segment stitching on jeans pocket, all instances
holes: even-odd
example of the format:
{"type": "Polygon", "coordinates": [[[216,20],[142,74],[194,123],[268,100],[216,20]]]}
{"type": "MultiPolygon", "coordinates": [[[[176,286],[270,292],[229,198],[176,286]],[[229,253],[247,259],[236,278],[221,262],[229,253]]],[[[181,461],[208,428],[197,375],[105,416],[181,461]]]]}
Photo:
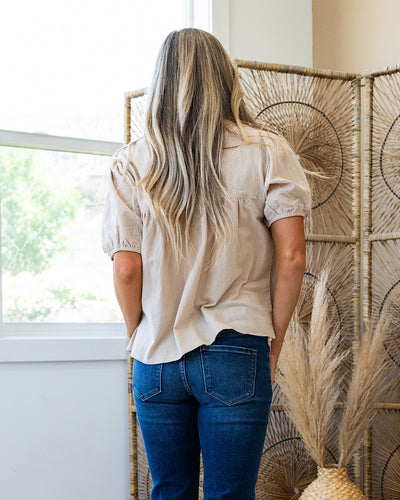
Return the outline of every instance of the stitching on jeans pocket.
{"type": "Polygon", "coordinates": [[[210,345],[208,346],[201,346],[200,350],[205,391],[209,395],[227,405],[232,406],[251,398],[255,392],[256,371],[257,359],[257,350],[248,347],[244,347],[224,345],[210,345]]]}
{"type": "Polygon", "coordinates": [[[162,363],[156,364],[146,364],[134,359],[132,377],[132,389],[135,395],[142,401],[146,401],[155,396],[161,393],[162,389],[161,379],[162,377],[162,369],[163,365],[162,363]]]}

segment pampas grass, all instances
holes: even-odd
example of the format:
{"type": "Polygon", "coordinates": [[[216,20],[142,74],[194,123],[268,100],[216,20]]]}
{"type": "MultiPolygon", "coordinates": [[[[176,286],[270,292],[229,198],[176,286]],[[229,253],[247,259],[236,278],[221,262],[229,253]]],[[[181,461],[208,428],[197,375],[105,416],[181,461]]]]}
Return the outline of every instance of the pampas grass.
{"type": "MultiPolygon", "coordinates": [[[[314,290],[313,305],[309,332],[301,325],[296,310],[286,333],[276,375],[277,382],[287,401],[285,411],[297,428],[308,450],[318,466],[325,467],[324,460],[325,448],[335,407],[340,393],[340,386],[345,373],[340,374],[339,369],[342,362],[350,353],[350,349],[338,353],[340,334],[339,326],[330,324],[328,317],[328,295],[327,288],[328,270],[324,269],[314,290]]],[[[354,365],[347,391],[347,401],[339,427],[339,461],[337,465],[339,469],[348,465],[354,452],[361,442],[365,428],[369,425],[373,417],[381,383],[387,364],[384,342],[390,325],[391,317],[386,307],[373,329],[372,322],[367,325],[354,356],[354,365]]]]}
{"type": "Polygon", "coordinates": [[[287,400],[286,411],[300,433],[306,446],[314,460],[319,466],[323,467],[326,442],[331,420],[339,394],[341,377],[338,369],[344,358],[348,355],[347,351],[339,355],[334,355],[339,341],[339,330],[331,331],[328,316],[328,297],[326,291],[327,287],[328,271],[324,270],[314,290],[314,303],[308,336],[304,328],[298,320],[296,311],[286,333],[283,347],[278,362],[279,369],[276,374],[277,382],[287,400]]]}
{"type": "Polygon", "coordinates": [[[375,412],[375,404],[379,395],[379,386],[386,368],[386,362],[387,358],[384,343],[390,324],[390,315],[384,312],[380,316],[374,329],[371,320],[368,324],[362,336],[360,344],[354,355],[354,367],[347,395],[347,402],[339,428],[339,467],[345,467],[350,461],[352,455],[362,440],[363,432],[371,422],[375,412]]]}

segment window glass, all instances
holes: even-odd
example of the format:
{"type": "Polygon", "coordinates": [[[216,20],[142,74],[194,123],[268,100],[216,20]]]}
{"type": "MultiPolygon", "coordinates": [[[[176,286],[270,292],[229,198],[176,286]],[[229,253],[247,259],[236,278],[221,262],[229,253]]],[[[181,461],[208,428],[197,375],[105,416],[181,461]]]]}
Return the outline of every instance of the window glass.
{"type": "Polygon", "coordinates": [[[165,36],[172,30],[183,27],[183,0],[149,0],[143,1],[121,0],[14,0],[7,2],[0,17],[0,45],[2,49],[2,91],[0,95],[0,129],[5,129],[122,142],[123,138],[123,96],[125,92],[148,86],[158,50],[165,36]]]}
{"type": "Polygon", "coordinates": [[[93,155],[55,152],[20,148],[0,147],[1,216],[2,270],[2,302],[3,322],[121,322],[122,318],[114,294],[112,282],[112,262],[101,250],[101,222],[104,204],[106,185],[104,176],[110,157],[93,155]]]}

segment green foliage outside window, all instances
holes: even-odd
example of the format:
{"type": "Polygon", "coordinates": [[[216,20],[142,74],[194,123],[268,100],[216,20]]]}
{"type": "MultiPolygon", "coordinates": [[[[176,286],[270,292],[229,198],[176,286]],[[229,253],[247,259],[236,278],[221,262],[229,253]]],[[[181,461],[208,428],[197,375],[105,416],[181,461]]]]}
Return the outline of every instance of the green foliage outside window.
{"type": "MultiPolygon", "coordinates": [[[[36,151],[2,147],[0,154],[1,208],[1,234],[2,268],[3,278],[10,277],[14,282],[25,276],[38,275],[49,268],[53,258],[67,249],[68,239],[63,230],[66,223],[73,221],[77,213],[84,205],[83,195],[76,189],[62,190],[56,185],[52,185],[37,159],[36,151]]],[[[73,309],[76,300],[71,289],[56,283],[49,289],[43,289],[40,285],[29,299],[8,294],[2,299],[8,301],[8,306],[4,314],[4,321],[40,321],[45,319],[50,313],[64,308],[73,309]]]]}
{"type": "Polygon", "coordinates": [[[78,191],[74,190],[66,194],[60,193],[58,187],[50,185],[46,178],[46,172],[41,172],[39,167],[35,161],[35,150],[21,150],[4,148],[4,152],[0,156],[1,188],[1,228],[2,250],[2,269],[14,275],[26,271],[36,275],[45,269],[54,255],[65,250],[67,242],[61,231],[62,227],[65,222],[74,218],[82,203],[81,195],[78,191]]]}

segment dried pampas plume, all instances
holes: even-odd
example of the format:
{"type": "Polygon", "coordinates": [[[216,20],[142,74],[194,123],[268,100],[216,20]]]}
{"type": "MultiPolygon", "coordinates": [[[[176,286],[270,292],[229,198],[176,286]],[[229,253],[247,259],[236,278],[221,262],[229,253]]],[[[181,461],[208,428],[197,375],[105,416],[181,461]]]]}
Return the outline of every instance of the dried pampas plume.
{"type": "MultiPolygon", "coordinates": [[[[327,286],[328,270],[324,269],[314,290],[313,305],[309,333],[302,325],[295,311],[286,333],[281,354],[279,358],[276,379],[287,401],[285,411],[298,429],[309,452],[319,466],[324,467],[330,464],[324,464],[325,448],[333,414],[340,392],[340,385],[345,374],[340,375],[338,369],[343,360],[350,354],[350,350],[337,353],[340,337],[340,328],[336,325],[331,325],[328,318],[328,297],[327,286]]],[[[359,343],[355,342],[354,365],[347,392],[347,400],[338,431],[340,457],[337,465],[340,469],[348,465],[356,448],[360,445],[364,431],[371,422],[375,412],[375,404],[379,396],[382,379],[386,371],[388,362],[384,344],[392,319],[388,305],[381,314],[374,328],[372,320],[368,324],[359,343]]]]}
{"type": "Polygon", "coordinates": [[[387,358],[384,343],[390,324],[390,315],[385,311],[380,316],[374,329],[371,320],[362,336],[361,341],[354,355],[354,366],[347,396],[347,404],[339,428],[339,467],[344,467],[350,462],[351,456],[362,440],[363,432],[371,422],[375,412],[375,404],[379,395],[379,388],[382,377],[385,372],[387,358]]]}
{"type": "Polygon", "coordinates": [[[319,466],[324,467],[325,446],[332,417],[339,395],[342,376],[338,369],[343,359],[350,353],[346,351],[336,355],[340,332],[337,328],[332,329],[328,316],[328,299],[327,286],[328,272],[326,268],[320,275],[320,279],[314,289],[313,307],[309,332],[306,331],[298,319],[296,310],[285,335],[285,339],[279,359],[276,380],[287,400],[285,411],[298,429],[308,450],[315,461],[319,466]]]}

